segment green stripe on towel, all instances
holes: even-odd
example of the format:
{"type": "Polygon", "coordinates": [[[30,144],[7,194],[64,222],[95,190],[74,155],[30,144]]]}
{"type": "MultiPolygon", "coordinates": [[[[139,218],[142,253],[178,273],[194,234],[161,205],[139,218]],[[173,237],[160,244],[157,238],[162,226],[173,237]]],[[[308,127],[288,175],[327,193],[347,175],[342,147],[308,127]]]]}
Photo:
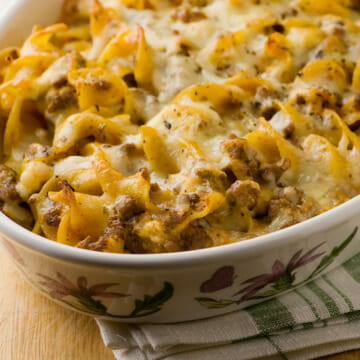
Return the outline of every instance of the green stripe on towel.
{"type": "Polygon", "coordinates": [[[325,305],[331,317],[335,317],[341,314],[339,308],[334,300],[321,288],[314,282],[310,282],[307,286],[325,305]]]}
{"type": "Polygon", "coordinates": [[[264,334],[267,334],[282,328],[291,328],[296,325],[296,323],[291,313],[286,306],[284,306],[276,297],[264,303],[251,307],[246,310],[255,322],[259,331],[264,334]]]}
{"type": "Polygon", "coordinates": [[[265,336],[265,337],[274,348],[275,348],[279,355],[281,359],[286,360],[288,360],[288,358],[277,343],[275,343],[271,337],[267,336],[265,336]]]}
{"type": "Polygon", "coordinates": [[[344,262],[343,267],[348,273],[356,282],[360,283],[360,253],[359,253],[345,263],[344,262]]]}
{"type": "Polygon", "coordinates": [[[321,319],[316,309],[316,308],[306,296],[299,291],[300,290],[295,289],[294,292],[301,298],[305,301],[310,308],[314,315],[317,321],[320,321],[321,319]]]}
{"type": "Polygon", "coordinates": [[[360,320],[360,311],[358,311],[360,310],[349,313],[345,314],[345,315],[349,322],[353,321],[360,320]]]}
{"type": "Polygon", "coordinates": [[[333,282],[329,279],[327,275],[325,275],[322,277],[325,282],[331,287],[341,296],[348,306],[350,311],[354,311],[354,307],[348,296],[345,295],[333,282]]]}

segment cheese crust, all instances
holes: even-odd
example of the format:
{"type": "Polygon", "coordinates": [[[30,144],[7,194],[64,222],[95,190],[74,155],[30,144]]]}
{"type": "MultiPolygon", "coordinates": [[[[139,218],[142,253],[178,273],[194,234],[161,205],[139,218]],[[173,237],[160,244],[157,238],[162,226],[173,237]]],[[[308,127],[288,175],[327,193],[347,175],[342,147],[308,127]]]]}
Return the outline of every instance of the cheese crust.
{"type": "Polygon", "coordinates": [[[359,194],[360,186],[360,5],[353,0],[84,0],[66,0],[59,23],[44,28],[35,27],[21,48],[7,48],[0,52],[0,102],[1,134],[0,197],[3,212],[25,227],[54,241],[90,250],[131,253],[154,253],[201,249],[248,239],[284,228],[324,212],[359,194]]]}

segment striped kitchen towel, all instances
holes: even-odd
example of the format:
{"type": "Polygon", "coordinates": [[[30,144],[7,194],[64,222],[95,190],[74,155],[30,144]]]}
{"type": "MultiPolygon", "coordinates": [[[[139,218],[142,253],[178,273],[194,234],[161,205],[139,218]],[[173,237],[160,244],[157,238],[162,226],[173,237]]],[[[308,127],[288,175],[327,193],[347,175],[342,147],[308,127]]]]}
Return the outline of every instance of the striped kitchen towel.
{"type": "Polygon", "coordinates": [[[302,287],[286,294],[240,311],[208,319],[174,324],[150,324],[125,325],[119,323],[99,320],[98,323],[105,345],[114,350],[115,358],[125,360],[218,360],[279,359],[300,360],[311,359],[352,349],[360,348],[360,253],[340,267],[302,287]]]}

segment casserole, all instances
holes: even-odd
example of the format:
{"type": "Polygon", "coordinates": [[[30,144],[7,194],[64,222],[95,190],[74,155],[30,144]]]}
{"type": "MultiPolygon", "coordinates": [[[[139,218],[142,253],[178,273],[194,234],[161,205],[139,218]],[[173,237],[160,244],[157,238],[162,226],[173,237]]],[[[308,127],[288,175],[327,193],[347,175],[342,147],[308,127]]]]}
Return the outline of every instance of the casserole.
{"type": "MultiPolygon", "coordinates": [[[[140,321],[157,322],[182,321],[212,316],[242,308],[296,287],[333,268],[350,257],[357,250],[359,203],[359,196],[334,209],[286,229],[250,240],[214,248],[168,254],[140,255],[96,253],[51,242],[20,227],[1,214],[1,227],[4,247],[30,282],[59,303],[98,317],[130,322],[140,321]],[[178,311],[181,303],[182,311],[178,311]]],[[[28,26],[42,21],[44,17],[38,18],[41,14],[30,10],[35,8],[34,2],[24,1],[10,6],[1,16],[1,46],[13,44],[20,38],[11,39],[12,34],[28,34],[28,26]],[[27,14],[25,23],[20,17],[27,14]],[[9,31],[16,25],[17,32],[9,31]]],[[[61,2],[47,11],[46,20],[50,22],[52,15],[56,18],[61,6],[61,2]]]]}

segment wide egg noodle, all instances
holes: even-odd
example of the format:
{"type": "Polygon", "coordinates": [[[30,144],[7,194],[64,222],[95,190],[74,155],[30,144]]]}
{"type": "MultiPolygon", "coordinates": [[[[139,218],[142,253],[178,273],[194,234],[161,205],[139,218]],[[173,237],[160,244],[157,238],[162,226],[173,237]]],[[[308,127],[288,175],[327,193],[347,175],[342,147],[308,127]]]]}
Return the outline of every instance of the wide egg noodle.
{"type": "Polygon", "coordinates": [[[0,200],[3,212],[24,226],[53,241],[90,250],[127,253],[153,253],[200,249],[247,239],[292,225],[328,210],[360,194],[360,88],[359,5],[354,1],[286,0],[259,1],[242,0],[66,0],[59,23],[43,28],[35,26],[29,37],[20,48],[10,48],[0,51],[0,111],[1,131],[0,200]]]}

